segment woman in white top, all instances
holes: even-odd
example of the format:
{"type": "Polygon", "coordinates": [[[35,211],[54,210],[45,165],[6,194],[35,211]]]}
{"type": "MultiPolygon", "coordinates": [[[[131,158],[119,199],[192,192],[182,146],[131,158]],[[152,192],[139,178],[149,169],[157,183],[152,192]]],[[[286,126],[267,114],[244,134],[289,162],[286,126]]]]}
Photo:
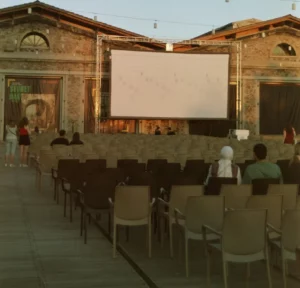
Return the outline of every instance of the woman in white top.
{"type": "Polygon", "coordinates": [[[232,163],[234,153],[233,149],[229,146],[224,146],[221,150],[220,154],[221,158],[219,161],[214,163],[210,166],[209,171],[205,185],[207,185],[210,177],[220,177],[233,178],[237,178],[237,184],[241,184],[242,178],[241,180],[241,175],[240,168],[236,165],[232,163]]]}
{"type": "Polygon", "coordinates": [[[6,126],[6,139],[5,137],[6,145],[6,149],[5,164],[6,168],[9,164],[10,167],[14,167],[14,161],[16,149],[18,142],[17,131],[18,129],[14,121],[10,121],[9,123],[10,124],[6,126]]]}

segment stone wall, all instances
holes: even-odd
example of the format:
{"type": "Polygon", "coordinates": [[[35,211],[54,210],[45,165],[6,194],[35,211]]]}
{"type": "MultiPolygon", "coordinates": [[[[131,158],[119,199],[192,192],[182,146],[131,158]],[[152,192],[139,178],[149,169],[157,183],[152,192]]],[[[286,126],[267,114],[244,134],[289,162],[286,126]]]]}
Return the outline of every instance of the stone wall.
{"type": "Polygon", "coordinates": [[[242,111],[243,125],[245,129],[249,129],[253,135],[259,134],[259,120],[260,84],[264,82],[272,83],[282,83],[286,82],[291,83],[300,83],[300,44],[297,36],[290,34],[288,30],[283,33],[276,34],[272,33],[263,38],[260,36],[253,39],[243,40],[242,65],[243,88],[242,107],[242,111]],[[296,56],[276,56],[272,55],[272,51],[277,45],[282,43],[286,43],[292,46],[296,52],[296,56]]]}
{"type": "MultiPolygon", "coordinates": [[[[3,77],[16,75],[24,77],[29,76],[40,77],[53,76],[62,78],[61,105],[65,105],[63,114],[64,119],[61,119],[61,127],[71,130],[72,123],[75,123],[75,129],[83,133],[84,108],[83,110],[84,86],[84,79],[90,77],[95,77],[96,36],[84,31],[81,33],[69,31],[60,27],[41,22],[33,22],[1,27],[0,32],[0,73],[3,77]],[[50,49],[37,51],[29,49],[20,49],[21,40],[28,34],[33,32],[40,33],[48,40],[50,49]]],[[[0,96],[4,100],[4,82],[0,82],[0,96]]],[[[1,120],[5,115],[0,115],[1,120]]],[[[3,121],[1,127],[3,130],[3,121]]]]}

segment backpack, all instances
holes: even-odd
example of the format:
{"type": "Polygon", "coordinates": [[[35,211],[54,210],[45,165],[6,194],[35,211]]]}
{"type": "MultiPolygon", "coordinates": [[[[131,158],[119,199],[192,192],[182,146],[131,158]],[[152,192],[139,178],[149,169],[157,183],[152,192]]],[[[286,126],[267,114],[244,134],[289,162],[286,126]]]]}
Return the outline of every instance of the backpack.
{"type": "MultiPolygon", "coordinates": [[[[211,173],[212,177],[218,177],[219,163],[217,162],[213,163],[212,166],[211,173]]],[[[237,178],[238,174],[238,166],[234,164],[231,164],[232,172],[232,176],[233,178],[237,178]]]]}

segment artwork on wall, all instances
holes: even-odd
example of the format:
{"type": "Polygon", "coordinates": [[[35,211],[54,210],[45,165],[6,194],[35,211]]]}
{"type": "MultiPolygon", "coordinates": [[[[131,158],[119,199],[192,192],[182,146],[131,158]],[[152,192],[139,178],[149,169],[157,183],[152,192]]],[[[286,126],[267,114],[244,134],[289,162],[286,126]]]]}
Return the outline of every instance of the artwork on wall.
{"type": "Polygon", "coordinates": [[[22,94],[21,102],[22,104],[22,115],[28,118],[30,127],[39,127],[39,130],[43,131],[44,130],[52,130],[56,128],[55,121],[55,94],[22,94]]]}

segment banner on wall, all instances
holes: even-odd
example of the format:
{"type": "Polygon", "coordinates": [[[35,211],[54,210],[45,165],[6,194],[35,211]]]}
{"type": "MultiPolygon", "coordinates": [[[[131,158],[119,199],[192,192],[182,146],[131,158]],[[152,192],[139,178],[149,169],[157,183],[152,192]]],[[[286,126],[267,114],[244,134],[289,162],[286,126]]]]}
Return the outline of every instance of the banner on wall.
{"type": "Polygon", "coordinates": [[[38,78],[14,78],[6,77],[6,84],[5,107],[5,124],[7,124],[11,119],[18,123],[23,117],[27,117],[29,121],[29,125],[31,129],[38,127],[40,131],[47,130],[54,130],[59,128],[60,110],[60,79],[38,78]]]}

